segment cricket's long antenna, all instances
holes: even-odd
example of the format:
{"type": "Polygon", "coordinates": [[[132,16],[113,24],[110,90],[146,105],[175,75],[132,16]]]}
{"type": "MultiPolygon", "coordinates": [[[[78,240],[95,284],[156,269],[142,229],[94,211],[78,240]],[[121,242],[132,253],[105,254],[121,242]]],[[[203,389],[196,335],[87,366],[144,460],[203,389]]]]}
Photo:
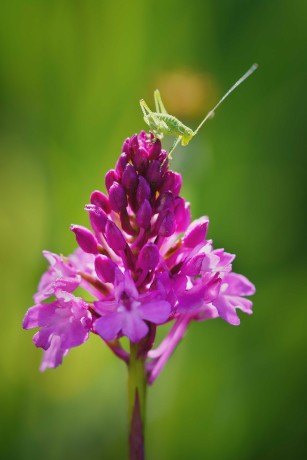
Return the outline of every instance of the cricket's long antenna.
{"type": "Polygon", "coordinates": [[[258,68],[258,64],[254,63],[251,67],[226,93],[216,105],[206,116],[194,132],[194,136],[196,134],[206,121],[214,115],[215,111],[230,94],[245,80],[258,68]]]}

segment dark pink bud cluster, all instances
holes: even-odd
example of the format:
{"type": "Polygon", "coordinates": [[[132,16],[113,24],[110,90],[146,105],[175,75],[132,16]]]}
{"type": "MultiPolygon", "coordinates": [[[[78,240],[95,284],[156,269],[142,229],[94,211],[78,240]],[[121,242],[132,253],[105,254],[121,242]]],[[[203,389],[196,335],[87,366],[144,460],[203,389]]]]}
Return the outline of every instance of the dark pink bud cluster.
{"type": "MultiPolygon", "coordinates": [[[[162,150],[160,141],[152,142],[144,132],[140,136],[136,135],[126,140],[123,146],[123,152],[120,156],[115,169],[108,172],[105,178],[105,183],[109,198],[109,205],[113,212],[118,214],[122,229],[129,235],[134,237],[138,234],[138,239],[133,248],[138,248],[151,238],[161,236],[171,236],[176,230],[176,202],[181,186],[181,176],[172,171],[168,171],[168,160],[166,152],[162,150]]],[[[190,220],[188,208],[181,210],[188,215],[186,221],[190,220]]]]}
{"type": "Polygon", "coordinates": [[[166,151],[162,150],[160,140],[152,142],[152,138],[143,132],[139,136],[135,135],[125,141],[123,151],[118,160],[115,169],[108,171],[105,177],[106,195],[97,190],[91,194],[91,203],[85,207],[88,212],[93,233],[81,226],[73,225],[70,229],[75,233],[77,242],[84,251],[95,255],[99,253],[110,254],[110,250],[120,257],[122,265],[132,271],[137,282],[141,272],[145,282],[142,260],[148,267],[149,252],[156,261],[159,249],[163,244],[165,239],[170,237],[176,233],[185,231],[190,222],[190,213],[189,206],[179,195],[182,183],[180,175],[168,169],[168,160],[166,151]]]}

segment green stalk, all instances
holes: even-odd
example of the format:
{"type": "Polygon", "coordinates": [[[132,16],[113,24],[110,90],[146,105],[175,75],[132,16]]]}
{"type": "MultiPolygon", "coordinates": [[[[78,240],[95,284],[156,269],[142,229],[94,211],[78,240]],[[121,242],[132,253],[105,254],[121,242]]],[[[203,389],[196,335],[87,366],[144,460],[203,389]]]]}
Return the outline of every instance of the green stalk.
{"type": "Polygon", "coordinates": [[[146,391],[147,383],[144,356],[139,356],[139,344],[137,344],[130,342],[130,356],[128,364],[128,412],[129,434],[129,444],[130,460],[144,460],[144,441],[145,419],[146,391]]]}

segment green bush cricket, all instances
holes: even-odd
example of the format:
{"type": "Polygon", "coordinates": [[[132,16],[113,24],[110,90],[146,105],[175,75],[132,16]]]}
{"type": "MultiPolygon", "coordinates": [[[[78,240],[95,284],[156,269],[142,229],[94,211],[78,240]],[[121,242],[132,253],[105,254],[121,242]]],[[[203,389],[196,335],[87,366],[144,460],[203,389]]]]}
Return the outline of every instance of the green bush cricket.
{"type": "Polygon", "coordinates": [[[213,117],[216,110],[229,95],[245,80],[256,70],[258,66],[257,64],[253,64],[249,70],[232,86],[214,107],[206,116],[198,126],[195,131],[185,125],[179,120],[167,112],[163,103],[158,89],[154,91],[155,112],[151,111],[146,103],[143,99],[140,100],[140,104],[144,117],[144,121],[146,122],[156,139],[161,139],[165,136],[170,136],[175,137],[175,141],[168,154],[169,158],[176,147],[181,141],[181,146],[186,146],[197,133],[207,120],[213,117]]]}

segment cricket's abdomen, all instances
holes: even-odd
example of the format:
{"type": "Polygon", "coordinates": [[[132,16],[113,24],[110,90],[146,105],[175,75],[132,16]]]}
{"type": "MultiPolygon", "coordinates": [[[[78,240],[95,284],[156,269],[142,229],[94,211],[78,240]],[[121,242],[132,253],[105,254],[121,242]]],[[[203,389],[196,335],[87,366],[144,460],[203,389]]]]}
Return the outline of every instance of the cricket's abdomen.
{"type": "Polygon", "coordinates": [[[168,129],[164,131],[164,129],[163,128],[163,133],[169,135],[177,137],[183,135],[188,131],[191,130],[176,118],[173,116],[168,114],[154,113],[154,116],[158,119],[162,121],[167,125],[168,129]]]}

